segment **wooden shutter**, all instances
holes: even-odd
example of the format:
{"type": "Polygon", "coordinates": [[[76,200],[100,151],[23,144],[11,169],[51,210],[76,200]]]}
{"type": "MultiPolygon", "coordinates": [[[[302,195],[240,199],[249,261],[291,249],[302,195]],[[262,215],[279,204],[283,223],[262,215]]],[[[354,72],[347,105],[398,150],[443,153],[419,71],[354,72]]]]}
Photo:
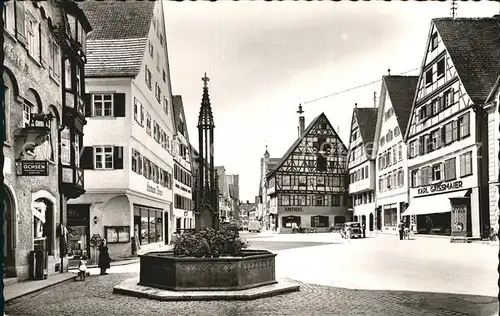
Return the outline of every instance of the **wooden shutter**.
{"type": "Polygon", "coordinates": [[[123,154],[124,156],[123,147],[121,146],[115,146],[113,149],[113,160],[114,164],[113,169],[123,169],[123,154]]]}
{"type": "Polygon", "coordinates": [[[89,146],[85,147],[84,146],[82,154],[80,158],[80,166],[84,169],[94,169],[94,154],[93,147],[87,147],[89,146]]]}
{"type": "Polygon", "coordinates": [[[436,150],[440,148],[441,148],[442,144],[442,137],[441,133],[442,131],[441,129],[437,129],[436,131],[435,129],[436,137],[436,142],[435,147],[434,149],[436,150]]]}
{"type": "Polygon", "coordinates": [[[444,125],[441,129],[441,140],[442,146],[446,145],[446,129],[444,125]]]}
{"type": "Polygon", "coordinates": [[[125,117],[125,110],[126,106],[125,101],[125,94],[123,93],[115,93],[114,96],[113,101],[114,99],[114,117],[125,117]]]}
{"type": "Polygon", "coordinates": [[[83,98],[85,105],[85,117],[90,117],[92,116],[91,99],[91,94],[85,94],[84,93],[83,98]]]}
{"type": "Polygon", "coordinates": [[[21,1],[15,1],[16,7],[15,6],[16,24],[16,37],[21,43],[25,45],[27,44],[26,36],[25,17],[26,19],[24,3],[21,1]]]}

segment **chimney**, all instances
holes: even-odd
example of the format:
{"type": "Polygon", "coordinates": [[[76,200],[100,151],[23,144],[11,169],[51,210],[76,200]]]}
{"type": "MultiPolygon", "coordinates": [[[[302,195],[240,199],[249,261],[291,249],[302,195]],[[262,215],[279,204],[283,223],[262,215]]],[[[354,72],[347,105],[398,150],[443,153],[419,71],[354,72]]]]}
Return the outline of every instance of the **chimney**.
{"type": "Polygon", "coordinates": [[[298,113],[300,114],[299,119],[298,134],[299,138],[303,133],[305,128],[305,119],[303,115],[302,115],[304,112],[301,105],[299,105],[299,108],[297,112],[298,113]]]}

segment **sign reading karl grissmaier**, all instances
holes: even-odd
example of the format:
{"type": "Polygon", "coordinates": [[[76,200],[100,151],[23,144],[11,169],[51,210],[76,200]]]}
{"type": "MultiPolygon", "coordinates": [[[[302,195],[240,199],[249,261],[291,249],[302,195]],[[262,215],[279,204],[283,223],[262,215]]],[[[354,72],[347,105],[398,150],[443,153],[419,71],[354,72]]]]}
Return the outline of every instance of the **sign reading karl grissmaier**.
{"type": "Polygon", "coordinates": [[[21,175],[24,176],[47,176],[48,174],[48,162],[46,161],[21,161],[21,175]]]}
{"type": "Polygon", "coordinates": [[[463,182],[459,180],[458,181],[448,182],[432,185],[420,187],[417,191],[417,195],[422,195],[431,193],[442,192],[459,189],[463,187],[463,182]]]}

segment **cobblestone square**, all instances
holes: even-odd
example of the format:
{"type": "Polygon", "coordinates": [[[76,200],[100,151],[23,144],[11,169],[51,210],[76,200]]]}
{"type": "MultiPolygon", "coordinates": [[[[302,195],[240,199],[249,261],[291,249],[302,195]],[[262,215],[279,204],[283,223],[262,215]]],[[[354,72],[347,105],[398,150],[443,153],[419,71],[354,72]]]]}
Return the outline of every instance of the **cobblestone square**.
{"type": "MultiPolygon", "coordinates": [[[[477,269],[466,276],[469,284],[461,282],[439,288],[440,283],[448,284],[448,276],[437,266],[429,265],[436,259],[438,252],[429,251],[425,259],[415,260],[420,250],[437,241],[414,240],[413,249],[416,253],[397,248],[398,242],[391,236],[346,242],[339,240],[335,234],[297,235],[293,236],[273,235],[265,237],[261,235],[243,234],[255,247],[277,252],[277,274],[298,281],[301,287],[300,292],[243,302],[220,301],[200,302],[163,302],[120,295],[112,293],[114,286],[129,278],[137,276],[139,264],[132,264],[112,267],[109,275],[99,276],[97,269],[91,269],[92,275],[83,282],[67,282],[10,302],[6,308],[6,315],[33,315],[42,316],[83,314],[90,315],[258,315],[441,315],[472,315],[483,316],[498,315],[498,304],[494,292],[490,291],[485,295],[471,295],[467,292],[480,292],[481,288],[490,287],[490,283],[484,283],[479,274],[487,272],[484,278],[489,278],[491,283],[496,283],[494,269],[477,269]],[[414,285],[413,275],[406,271],[407,280],[400,277],[398,267],[405,262],[414,262],[414,271],[431,273],[434,268],[433,277],[441,275],[440,280],[423,277],[426,291],[414,290],[421,285],[414,285]],[[383,253],[377,257],[370,252],[364,252],[372,258],[368,262],[352,261],[349,269],[339,257],[358,258],[357,252],[369,249],[383,253]],[[382,259],[387,269],[383,271],[374,269],[382,259]],[[319,259],[329,264],[329,268],[312,264],[319,259]],[[375,278],[379,274],[385,274],[385,284],[382,278],[375,278]],[[362,275],[366,280],[359,280],[357,274],[362,275]],[[303,270],[306,265],[311,265],[311,269],[303,270]],[[364,291],[363,287],[372,289],[364,291]],[[455,290],[447,292],[447,288],[455,290]]],[[[446,259],[448,270],[462,270],[482,263],[493,265],[495,260],[485,261],[497,248],[481,244],[459,245],[442,242],[441,252],[467,251],[475,258],[458,262],[446,259]]]]}

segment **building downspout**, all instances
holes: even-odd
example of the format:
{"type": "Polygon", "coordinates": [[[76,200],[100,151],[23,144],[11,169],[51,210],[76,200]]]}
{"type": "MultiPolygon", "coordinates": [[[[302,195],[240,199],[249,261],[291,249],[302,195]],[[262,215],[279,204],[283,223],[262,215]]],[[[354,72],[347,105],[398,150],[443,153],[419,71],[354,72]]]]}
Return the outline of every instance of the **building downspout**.
{"type": "Polygon", "coordinates": [[[61,133],[65,127],[62,123],[62,115],[61,117],[61,124],[58,129],[58,141],[57,139],[58,145],[58,178],[59,184],[58,182],[59,192],[59,209],[60,217],[59,232],[60,230],[59,239],[60,263],[60,273],[64,273],[63,268],[64,259],[62,249],[62,227],[64,216],[63,218],[64,202],[64,195],[61,190],[62,186],[62,176],[61,153],[61,133]]]}
{"type": "MultiPolygon", "coordinates": [[[[485,105],[474,105],[473,109],[476,115],[476,141],[479,145],[477,152],[479,162],[478,171],[478,186],[483,189],[478,191],[479,203],[479,230],[480,238],[482,238],[485,233],[485,225],[487,225],[489,221],[489,184],[488,163],[489,162],[488,155],[488,150],[489,146],[488,141],[488,116],[485,107],[488,105],[484,104],[485,105]],[[486,204],[488,207],[484,207],[486,204]]],[[[472,220],[472,213],[471,218],[472,220]]]]}

